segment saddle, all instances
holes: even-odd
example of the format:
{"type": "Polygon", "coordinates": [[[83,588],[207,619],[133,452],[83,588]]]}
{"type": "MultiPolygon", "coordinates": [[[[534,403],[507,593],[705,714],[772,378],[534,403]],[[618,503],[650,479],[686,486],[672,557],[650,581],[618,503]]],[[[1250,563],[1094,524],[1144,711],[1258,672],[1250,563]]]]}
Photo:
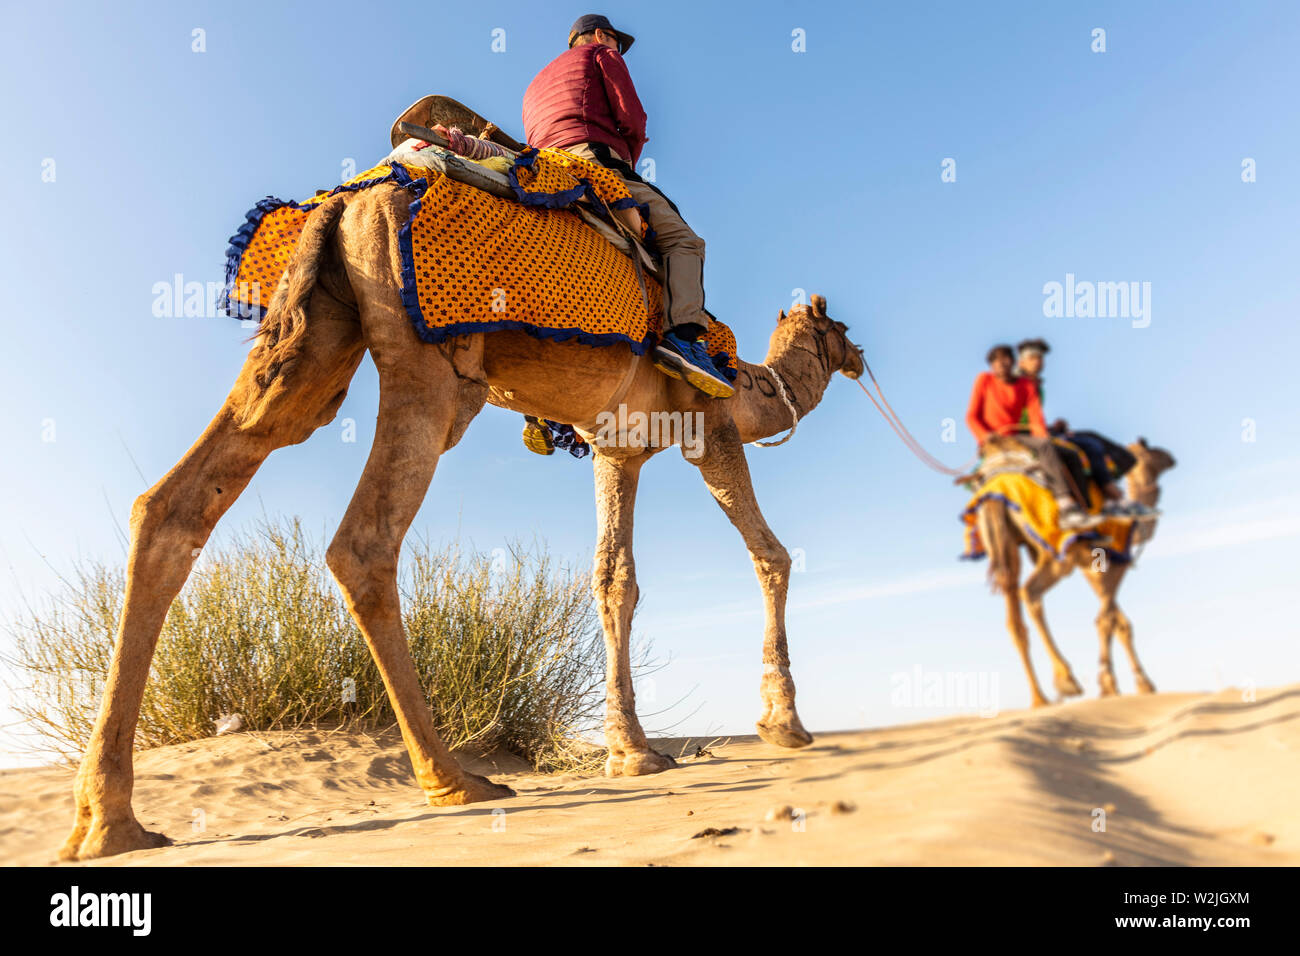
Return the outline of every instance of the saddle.
{"type": "Polygon", "coordinates": [[[497,126],[464,105],[449,97],[438,95],[427,95],[418,100],[397,117],[390,130],[390,145],[395,148],[410,137],[401,130],[401,124],[406,123],[431,128],[438,124],[448,128],[455,126],[467,134],[477,138],[488,139],[514,152],[522,151],[525,146],[497,126]]]}
{"type": "MultiPolygon", "coordinates": [[[[390,129],[390,142],[393,149],[386,159],[434,169],[456,180],[513,201],[518,200],[509,176],[421,138],[420,131],[431,131],[434,126],[456,127],[469,136],[490,141],[514,153],[522,152],[526,147],[496,125],[460,102],[442,95],[428,95],[416,101],[395,119],[390,129]]],[[[575,203],[573,209],[595,231],[635,262],[639,269],[662,281],[662,264],[656,254],[641,240],[640,215],[635,209],[619,210],[614,213],[624,228],[610,225],[606,213],[584,199],[575,203]]]]}
{"type": "Polygon", "coordinates": [[[997,435],[990,437],[985,444],[983,457],[973,472],[955,478],[953,484],[964,485],[973,490],[999,475],[1008,473],[1032,475],[1041,469],[1037,457],[1031,449],[1016,440],[1013,436],[997,435]]]}

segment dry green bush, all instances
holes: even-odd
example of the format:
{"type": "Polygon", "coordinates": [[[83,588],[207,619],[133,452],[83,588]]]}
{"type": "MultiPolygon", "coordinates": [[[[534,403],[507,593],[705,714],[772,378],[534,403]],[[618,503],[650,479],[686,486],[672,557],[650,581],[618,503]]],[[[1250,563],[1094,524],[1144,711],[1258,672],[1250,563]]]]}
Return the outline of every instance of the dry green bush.
{"type": "MultiPolygon", "coordinates": [[[[205,552],[166,619],[148,681],[136,741],[142,749],[211,736],[219,716],[238,713],[246,730],[276,730],[331,722],[383,728],[395,718],[370,653],[323,561],[323,551],[293,522],[264,522],[205,552]]],[[[410,649],[440,732],[449,746],[507,750],[528,759],[537,769],[565,769],[597,760],[601,753],[583,740],[597,726],[603,699],[604,643],[590,596],[589,575],[556,564],[545,550],[502,549],[489,556],[417,541],[408,546],[399,579],[410,649]]],[[[124,596],[123,569],[94,562],[80,564],[61,590],[11,624],[15,650],[8,662],[22,679],[16,707],[47,748],[73,759],[85,749],[98,709],[124,596]]]]}

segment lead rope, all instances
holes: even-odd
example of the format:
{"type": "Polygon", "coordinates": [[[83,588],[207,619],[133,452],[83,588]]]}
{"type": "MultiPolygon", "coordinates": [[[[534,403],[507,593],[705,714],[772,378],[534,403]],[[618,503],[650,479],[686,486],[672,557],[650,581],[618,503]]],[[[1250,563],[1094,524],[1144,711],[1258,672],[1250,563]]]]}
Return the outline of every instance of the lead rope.
{"type": "Polygon", "coordinates": [[[879,394],[879,401],[859,378],[857,383],[906,447],[925,465],[935,471],[953,477],[963,477],[979,459],[978,452],[959,469],[949,468],[929,453],[904,425],[886,398],[882,389],[864,358],[863,362],[864,368],[879,394]]]}
{"type": "Polygon", "coordinates": [[[777,385],[780,396],[792,416],[792,424],[787,434],[779,440],[768,442],[757,440],[751,443],[759,447],[775,447],[783,444],[790,440],[796,432],[799,419],[798,412],[790,397],[784,381],[778,373],[770,365],[761,366],[772,375],[777,385]]]}

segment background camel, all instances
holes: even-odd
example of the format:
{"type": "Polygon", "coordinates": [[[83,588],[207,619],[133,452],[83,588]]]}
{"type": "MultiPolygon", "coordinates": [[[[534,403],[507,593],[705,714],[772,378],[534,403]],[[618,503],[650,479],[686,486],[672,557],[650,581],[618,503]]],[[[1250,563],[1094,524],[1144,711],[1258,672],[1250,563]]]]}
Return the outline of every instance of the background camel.
{"type": "MultiPolygon", "coordinates": [[[[125,600],[103,702],[75,783],[76,823],[60,854],[64,859],[84,859],[162,845],[167,838],[144,830],[134,817],[132,745],[149,666],[166,614],[214,527],[273,449],[300,442],[334,418],[363,354],[368,350],[379,372],[380,398],[375,439],[363,475],[327,553],[327,561],[374,656],[393,706],[418,781],[430,805],[446,806],[510,796],[510,789],[462,770],[438,736],[406,644],[396,581],[400,545],[426,493],[440,455],[455,445],[486,402],[577,426],[588,438],[599,413],[621,403],[631,411],[703,413],[704,453],[690,460],[745,541],[762,587],[766,611],[759,733],[768,742],[795,748],[812,742],[797,715],[783,620],[791,559],[761,516],[750,479],[742,444],[788,429],[793,418],[771,369],[778,373],[800,418],[816,406],[836,369],[854,378],[864,370],[860,350],[846,339],[844,324],[828,319],[821,296],[779,318],[764,367],[741,362],[735,397],[714,401],[654,370],[648,355],[635,360],[627,348],[548,342],[511,330],[463,336],[435,346],[421,343],[402,304],[398,231],[407,219],[410,195],[393,185],[334,196],[312,213],[238,378],[215,418],[180,461],[133,504],[125,600]]],[[[593,586],[607,639],[607,774],[645,774],[671,767],[673,760],[650,749],[635,712],[629,654],[630,626],[637,593],[631,546],[634,499],[641,467],[659,448],[623,444],[593,448],[599,526],[593,586]]]]}
{"type": "MultiPolygon", "coordinates": [[[[1131,564],[1107,560],[1104,555],[1095,555],[1093,542],[1076,542],[1060,561],[1048,549],[1028,538],[1011,518],[1004,502],[991,497],[979,507],[978,529],[990,560],[989,574],[995,589],[1004,595],[1007,605],[1007,623],[1028,677],[1034,707],[1048,704],[1031,665],[1028,634],[1021,608],[1022,597],[1052,660],[1055,690],[1063,697],[1082,695],[1082,689],[1056,645],[1047,624],[1043,607],[1043,595],[1078,566],[1101,601],[1096,623],[1100,640],[1099,683],[1102,697],[1119,693],[1111,661],[1111,639],[1117,632],[1130,661],[1139,693],[1154,693],[1155,687],[1141,666],[1134,649],[1132,625],[1115,600],[1117,592],[1131,564]],[[1021,546],[1035,555],[1035,566],[1023,588],[1019,587],[1021,546]]],[[[1166,450],[1149,447],[1143,438],[1128,446],[1138,461],[1127,477],[1130,499],[1155,508],[1160,496],[1159,475],[1175,465],[1174,458],[1166,450]]],[[[1134,533],[1134,545],[1140,545],[1154,535],[1155,521],[1139,522],[1134,533]]]]}

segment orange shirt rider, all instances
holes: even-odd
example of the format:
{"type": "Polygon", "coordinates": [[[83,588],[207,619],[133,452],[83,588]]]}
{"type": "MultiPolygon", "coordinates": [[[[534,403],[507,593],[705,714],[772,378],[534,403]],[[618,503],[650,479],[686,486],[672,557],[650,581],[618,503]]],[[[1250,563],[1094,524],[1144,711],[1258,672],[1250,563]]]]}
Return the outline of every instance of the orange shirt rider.
{"type": "Polygon", "coordinates": [[[991,434],[1008,434],[1021,430],[1022,415],[1027,417],[1030,434],[1045,439],[1048,434],[1036,385],[1030,378],[1015,376],[1010,350],[995,349],[989,356],[990,371],[981,373],[976,379],[965,420],[981,446],[991,434]]]}

